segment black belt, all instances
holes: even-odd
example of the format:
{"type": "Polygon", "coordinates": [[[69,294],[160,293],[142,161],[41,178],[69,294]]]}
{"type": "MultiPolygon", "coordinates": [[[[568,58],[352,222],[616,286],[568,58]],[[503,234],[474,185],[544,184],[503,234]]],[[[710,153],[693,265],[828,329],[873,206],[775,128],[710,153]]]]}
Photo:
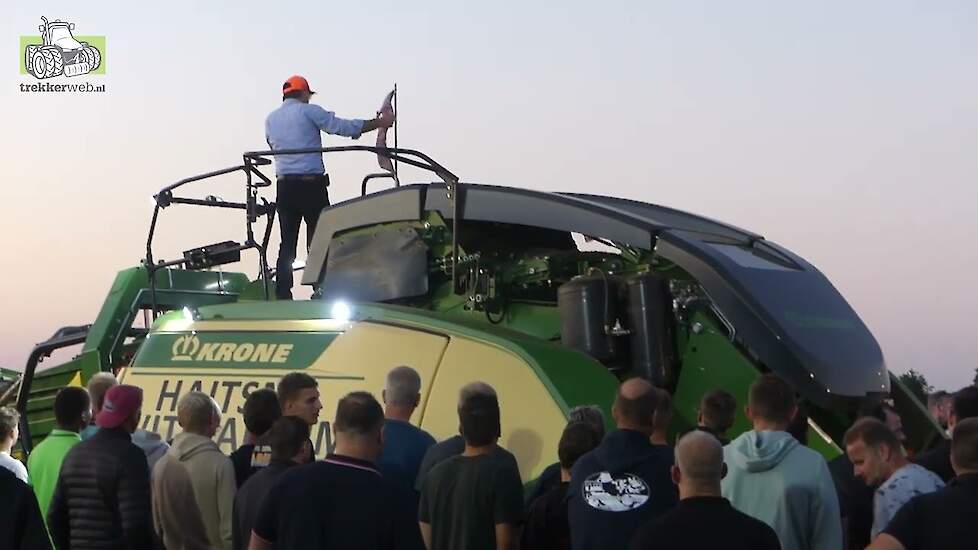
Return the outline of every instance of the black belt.
{"type": "Polygon", "coordinates": [[[321,174],[317,175],[311,174],[307,174],[291,175],[288,174],[284,175],[277,176],[278,181],[290,182],[324,184],[329,187],[329,178],[328,174],[321,174]]]}

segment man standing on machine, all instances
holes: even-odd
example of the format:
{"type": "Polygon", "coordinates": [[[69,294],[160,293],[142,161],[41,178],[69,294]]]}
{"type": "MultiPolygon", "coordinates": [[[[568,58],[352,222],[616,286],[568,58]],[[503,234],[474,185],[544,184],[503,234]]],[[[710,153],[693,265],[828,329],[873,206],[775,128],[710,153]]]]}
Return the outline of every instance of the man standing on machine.
{"type": "MultiPolygon", "coordinates": [[[[276,156],[277,195],[276,206],[280,226],[281,240],[276,267],[276,299],[292,299],[293,267],[301,221],[306,220],[307,248],[312,239],[320,212],[329,202],[327,187],[329,183],[321,153],[276,156]]],[[[272,150],[322,148],[321,132],[358,139],[361,134],[380,128],[390,127],[394,121],[393,113],[386,112],[371,120],[343,119],[317,105],[308,103],[312,95],[307,79],[300,76],[292,76],[283,85],[283,103],[267,116],[265,123],[266,140],[272,150]]]]}

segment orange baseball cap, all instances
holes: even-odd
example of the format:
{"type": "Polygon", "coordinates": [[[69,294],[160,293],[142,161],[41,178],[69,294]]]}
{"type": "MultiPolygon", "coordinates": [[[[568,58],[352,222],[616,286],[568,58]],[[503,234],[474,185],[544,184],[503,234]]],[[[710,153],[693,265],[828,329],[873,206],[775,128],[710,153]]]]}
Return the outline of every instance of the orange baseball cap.
{"type": "Polygon", "coordinates": [[[311,94],[315,94],[310,88],[307,80],[303,76],[295,75],[288,78],[283,85],[283,95],[295,91],[306,91],[311,94]]]}

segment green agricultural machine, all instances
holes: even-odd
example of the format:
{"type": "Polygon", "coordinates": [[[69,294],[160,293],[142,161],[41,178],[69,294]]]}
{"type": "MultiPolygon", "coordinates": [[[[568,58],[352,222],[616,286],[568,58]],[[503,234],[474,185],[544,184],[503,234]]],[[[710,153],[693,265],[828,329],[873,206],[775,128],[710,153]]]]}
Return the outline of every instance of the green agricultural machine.
{"type": "MultiPolygon", "coordinates": [[[[460,385],[480,378],[499,390],[504,428],[502,443],[516,453],[524,479],[531,479],[555,459],[557,438],[571,406],[596,403],[609,412],[616,383],[627,377],[642,376],[673,393],[675,433],[694,427],[699,400],[706,391],[722,387],[744,404],[750,383],[763,372],[775,372],[795,387],[810,426],[810,445],[831,458],[859,406],[891,398],[902,414],[913,449],[929,447],[941,434],[923,406],[888,372],[879,345],[857,314],[823,274],[801,257],[755,233],[686,212],[620,198],[465,183],[426,155],[413,150],[352,146],[309,150],[245,152],[240,165],[183,180],[158,192],[143,263],[118,273],[100,314],[91,326],[64,329],[36,349],[17,388],[26,451],[50,430],[53,392],[66,384],[83,384],[96,371],[111,371],[145,390],[143,427],[169,438],[175,431],[175,403],[182,393],[195,389],[210,392],[226,415],[218,440],[228,451],[241,440],[240,406],[251,390],[273,385],[286,372],[304,368],[320,380],[326,407],[322,424],[314,437],[320,455],[331,447],[329,423],[336,399],[351,389],[367,389],[379,396],[385,372],[400,363],[415,366],[424,381],[422,403],[412,420],[440,438],[456,433],[455,396],[460,385]],[[272,182],[261,171],[276,154],[370,152],[435,174],[436,182],[401,185],[396,174],[372,174],[363,179],[361,196],[323,209],[302,273],[302,283],[315,289],[311,300],[276,302],[266,255],[275,209],[261,194],[272,182]],[[153,239],[162,211],[177,204],[243,210],[245,240],[197,247],[168,262],[155,258],[153,239]],[[246,193],[242,203],[177,196],[189,184],[205,188],[211,177],[243,173],[246,193]],[[71,362],[42,371],[35,370],[39,359],[58,347],[83,342],[81,353],[71,362]],[[222,270],[222,266],[239,262],[246,251],[257,255],[257,277],[222,270]],[[395,186],[368,194],[367,183],[388,176],[395,186]]],[[[733,433],[749,428],[741,412],[733,433]]]]}

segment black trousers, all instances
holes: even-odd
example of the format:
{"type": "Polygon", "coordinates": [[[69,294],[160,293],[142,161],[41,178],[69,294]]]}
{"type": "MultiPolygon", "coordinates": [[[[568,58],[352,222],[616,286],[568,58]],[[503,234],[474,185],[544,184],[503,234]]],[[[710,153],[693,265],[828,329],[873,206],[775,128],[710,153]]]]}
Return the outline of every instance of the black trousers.
{"type": "Polygon", "coordinates": [[[306,223],[306,247],[310,246],[321,210],[329,204],[327,187],[329,183],[328,175],[310,175],[296,176],[288,175],[277,178],[277,190],[276,209],[279,222],[281,239],[276,267],[276,299],[292,299],[293,265],[296,255],[297,242],[302,221],[306,223]]]}

